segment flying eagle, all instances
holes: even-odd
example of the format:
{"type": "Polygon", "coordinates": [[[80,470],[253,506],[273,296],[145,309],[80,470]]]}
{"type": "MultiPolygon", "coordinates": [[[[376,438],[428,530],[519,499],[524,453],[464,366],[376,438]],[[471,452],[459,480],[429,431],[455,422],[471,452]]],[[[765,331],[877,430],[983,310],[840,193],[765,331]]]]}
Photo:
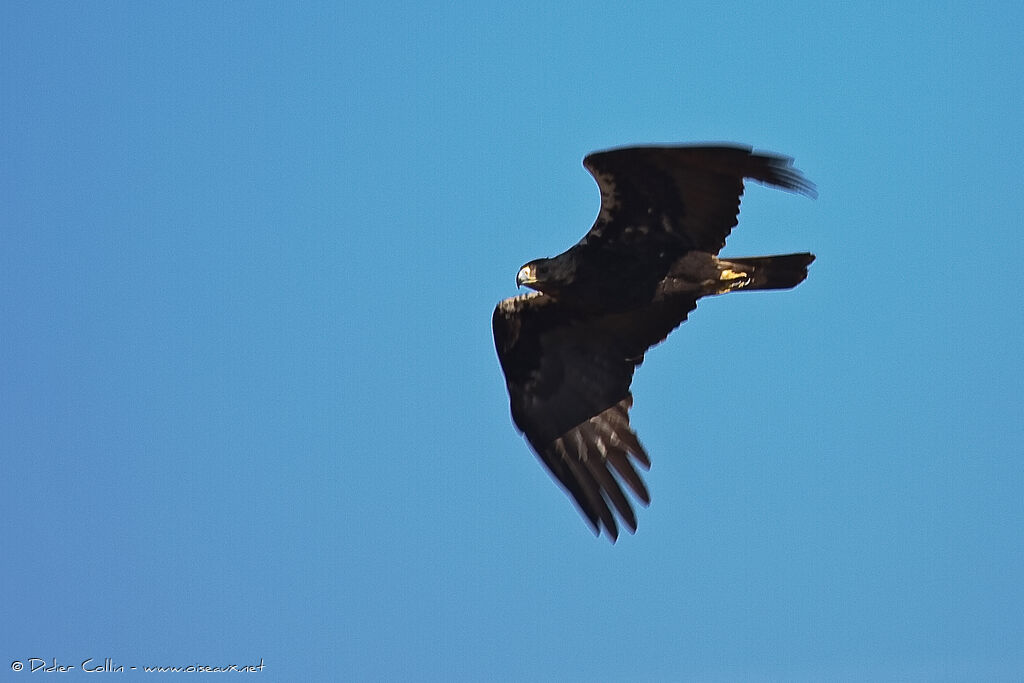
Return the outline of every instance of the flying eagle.
{"type": "Polygon", "coordinates": [[[789,289],[803,281],[814,256],[809,253],[721,259],[717,256],[737,221],[745,179],[814,197],[814,186],[784,156],[755,152],[749,146],[628,147],[594,153],[584,158],[584,167],[596,178],[601,194],[600,212],[591,230],[575,245],[556,257],[533,260],[520,268],[515,281],[537,291],[500,301],[491,318],[495,343],[510,398],[512,419],[553,476],[561,483],[599,536],[603,528],[614,543],[618,536],[616,512],[631,532],[636,532],[636,516],[622,485],[646,506],[650,495],[635,466],[650,467],[650,460],[629,423],[631,377],[647,351],[683,322],[701,297],[741,290],[789,289]]]}

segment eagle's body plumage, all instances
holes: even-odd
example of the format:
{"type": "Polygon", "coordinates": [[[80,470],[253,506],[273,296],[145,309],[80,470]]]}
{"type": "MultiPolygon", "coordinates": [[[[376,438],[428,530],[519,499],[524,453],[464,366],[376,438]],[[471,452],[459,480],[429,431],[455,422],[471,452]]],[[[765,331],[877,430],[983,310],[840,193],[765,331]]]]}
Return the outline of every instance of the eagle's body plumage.
{"type": "Polygon", "coordinates": [[[529,262],[519,272],[516,284],[525,284],[538,291],[499,302],[492,318],[497,353],[506,378],[513,420],[552,474],[564,486],[597,533],[603,528],[614,540],[619,535],[616,514],[635,532],[637,519],[622,485],[646,505],[649,494],[634,464],[649,468],[650,460],[629,424],[632,373],[649,349],[682,323],[701,297],[742,289],[780,289],[794,287],[804,279],[814,256],[807,253],[765,257],[719,259],[717,255],[737,221],[744,178],[812,196],[815,189],[792,165],[791,159],[736,146],[624,147],[589,155],[583,163],[599,183],[602,207],[593,228],[575,245],[557,257],[529,262]]]}

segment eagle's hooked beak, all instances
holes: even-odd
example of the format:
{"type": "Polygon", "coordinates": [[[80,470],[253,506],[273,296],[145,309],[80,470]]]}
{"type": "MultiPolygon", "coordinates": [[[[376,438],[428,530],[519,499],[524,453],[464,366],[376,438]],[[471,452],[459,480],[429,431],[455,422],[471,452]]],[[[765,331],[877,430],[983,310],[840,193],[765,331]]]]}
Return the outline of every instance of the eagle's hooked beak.
{"type": "Polygon", "coordinates": [[[526,285],[534,284],[537,282],[536,275],[536,270],[534,265],[528,264],[522,267],[519,271],[516,278],[517,288],[526,285]]]}

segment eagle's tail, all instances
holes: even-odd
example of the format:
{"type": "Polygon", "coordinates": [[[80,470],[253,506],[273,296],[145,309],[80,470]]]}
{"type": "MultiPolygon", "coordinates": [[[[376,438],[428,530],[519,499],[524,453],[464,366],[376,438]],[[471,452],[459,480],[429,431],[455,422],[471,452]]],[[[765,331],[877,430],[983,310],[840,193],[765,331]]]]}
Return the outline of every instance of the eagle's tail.
{"type": "Polygon", "coordinates": [[[730,258],[718,260],[721,282],[726,285],[723,292],[739,289],[751,290],[788,289],[796,286],[806,278],[808,266],[814,261],[815,255],[808,253],[791,254],[759,257],[730,258]]]}

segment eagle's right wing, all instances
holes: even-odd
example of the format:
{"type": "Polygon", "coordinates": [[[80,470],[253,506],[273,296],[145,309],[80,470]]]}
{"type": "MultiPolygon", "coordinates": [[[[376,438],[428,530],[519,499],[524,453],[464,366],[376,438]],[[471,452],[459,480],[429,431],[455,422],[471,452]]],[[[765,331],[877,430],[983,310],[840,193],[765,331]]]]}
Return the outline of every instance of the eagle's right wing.
{"type": "Polygon", "coordinates": [[[567,308],[545,295],[531,294],[500,302],[493,315],[495,343],[508,388],[513,420],[552,474],[560,481],[598,534],[603,527],[614,541],[619,532],[613,508],[632,532],[636,529],[636,516],[619,482],[623,482],[641,502],[649,503],[649,494],[633,463],[649,468],[650,461],[629,423],[628,411],[633,402],[629,389],[635,367],[640,364],[647,349],[664,338],[697,304],[693,297],[655,303],[641,311],[617,314],[595,315],[567,308]]]}

